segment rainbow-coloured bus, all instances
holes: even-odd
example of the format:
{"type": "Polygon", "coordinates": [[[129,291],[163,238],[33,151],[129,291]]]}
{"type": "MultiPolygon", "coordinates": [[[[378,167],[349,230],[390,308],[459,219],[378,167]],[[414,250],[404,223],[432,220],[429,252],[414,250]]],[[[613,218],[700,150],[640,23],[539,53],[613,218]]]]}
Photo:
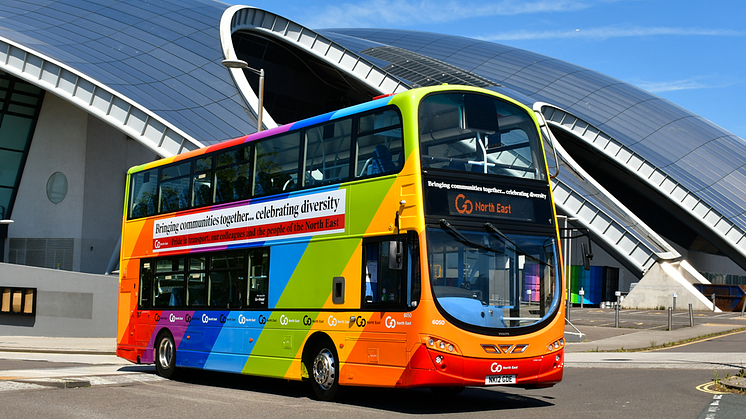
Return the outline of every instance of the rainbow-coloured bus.
{"type": "Polygon", "coordinates": [[[493,91],[463,86],[447,85],[416,89],[132,168],[128,173],[122,236],[117,355],[136,363],[153,363],[162,377],[195,368],[310,382],[317,398],[331,400],[340,386],[431,387],[435,392],[456,393],[466,386],[509,385],[527,387],[548,387],[562,380],[564,361],[564,297],[557,222],[537,117],[528,107],[493,91]]]}

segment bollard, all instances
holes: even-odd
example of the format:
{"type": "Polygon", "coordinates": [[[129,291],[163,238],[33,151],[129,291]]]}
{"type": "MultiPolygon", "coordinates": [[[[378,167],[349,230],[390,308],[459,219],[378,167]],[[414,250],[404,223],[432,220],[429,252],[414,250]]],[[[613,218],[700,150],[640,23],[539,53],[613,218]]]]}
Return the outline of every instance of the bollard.
{"type": "Polygon", "coordinates": [[[615,295],[617,299],[616,303],[615,312],[615,327],[619,329],[619,324],[620,304],[620,300],[621,292],[619,291],[615,291],[615,295]]]}
{"type": "Polygon", "coordinates": [[[674,311],[676,311],[676,304],[677,294],[675,291],[672,295],[673,300],[672,309],[674,311]]]}
{"type": "Polygon", "coordinates": [[[711,297],[713,305],[713,310],[711,311],[715,312],[716,310],[716,295],[714,292],[711,297]]]}
{"type": "Polygon", "coordinates": [[[668,307],[668,330],[671,331],[672,329],[672,307],[668,307]]]}
{"type": "Polygon", "coordinates": [[[693,327],[694,324],[693,319],[693,310],[691,302],[689,305],[689,326],[692,327],[693,327]]]}
{"type": "Polygon", "coordinates": [[[584,306],[584,290],[585,289],[581,288],[578,293],[578,294],[580,298],[580,300],[581,310],[584,306]]]}
{"type": "Polygon", "coordinates": [[[619,328],[619,310],[620,308],[618,304],[615,307],[615,327],[618,328],[619,328]]]}

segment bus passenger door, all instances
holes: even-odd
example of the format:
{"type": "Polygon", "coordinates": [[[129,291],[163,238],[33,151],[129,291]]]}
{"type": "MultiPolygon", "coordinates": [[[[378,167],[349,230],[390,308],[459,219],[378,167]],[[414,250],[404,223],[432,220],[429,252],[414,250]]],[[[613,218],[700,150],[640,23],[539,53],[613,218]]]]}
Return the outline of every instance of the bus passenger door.
{"type": "Polygon", "coordinates": [[[352,377],[348,384],[383,385],[396,385],[407,362],[407,329],[411,322],[411,314],[408,309],[412,304],[412,251],[413,247],[403,235],[384,238],[365,239],[363,243],[363,282],[361,307],[364,313],[355,319],[351,329],[359,330],[360,334],[350,334],[346,339],[352,348],[346,361],[350,366],[347,376],[344,373],[342,379],[352,377]],[[365,377],[364,384],[353,377],[361,375],[365,377]],[[360,373],[355,375],[354,369],[360,373]]]}
{"type": "Polygon", "coordinates": [[[134,315],[137,315],[134,319],[135,325],[135,345],[139,348],[146,348],[150,340],[155,325],[155,321],[151,319],[151,311],[153,296],[153,272],[152,259],[141,259],[139,279],[139,289],[134,315]]]}

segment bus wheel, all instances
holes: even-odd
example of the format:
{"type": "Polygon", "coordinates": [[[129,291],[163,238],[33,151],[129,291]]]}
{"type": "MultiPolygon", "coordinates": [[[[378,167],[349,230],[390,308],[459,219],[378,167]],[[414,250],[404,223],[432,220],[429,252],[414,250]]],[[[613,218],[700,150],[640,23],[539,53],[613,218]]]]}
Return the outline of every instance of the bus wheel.
{"type": "Polygon", "coordinates": [[[159,334],[155,344],[155,355],[154,357],[157,374],[165,378],[170,378],[174,376],[176,368],[175,365],[176,352],[173,338],[169,332],[164,332],[159,334]]]}
{"type": "Polygon", "coordinates": [[[339,367],[337,353],[333,344],[329,341],[321,341],[316,346],[311,366],[311,386],[316,396],[319,400],[328,401],[332,400],[335,396],[339,388],[339,383],[338,379],[339,371],[339,367]]]}
{"type": "Polygon", "coordinates": [[[441,396],[454,396],[462,392],[465,387],[461,386],[454,386],[452,387],[431,387],[431,389],[436,395],[441,396]]]}

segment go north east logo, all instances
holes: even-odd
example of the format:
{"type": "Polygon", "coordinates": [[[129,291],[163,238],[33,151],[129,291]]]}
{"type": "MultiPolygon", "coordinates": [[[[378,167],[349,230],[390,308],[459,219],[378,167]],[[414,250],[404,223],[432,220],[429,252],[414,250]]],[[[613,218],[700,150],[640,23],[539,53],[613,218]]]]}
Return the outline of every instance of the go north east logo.
{"type": "Polygon", "coordinates": [[[393,329],[397,327],[398,326],[406,326],[411,325],[411,321],[398,321],[392,317],[391,316],[387,316],[384,323],[386,327],[386,328],[393,329]]]}
{"type": "Polygon", "coordinates": [[[290,318],[284,315],[281,315],[280,318],[280,324],[284,326],[287,326],[288,324],[295,323],[300,323],[300,319],[290,318]]]}

